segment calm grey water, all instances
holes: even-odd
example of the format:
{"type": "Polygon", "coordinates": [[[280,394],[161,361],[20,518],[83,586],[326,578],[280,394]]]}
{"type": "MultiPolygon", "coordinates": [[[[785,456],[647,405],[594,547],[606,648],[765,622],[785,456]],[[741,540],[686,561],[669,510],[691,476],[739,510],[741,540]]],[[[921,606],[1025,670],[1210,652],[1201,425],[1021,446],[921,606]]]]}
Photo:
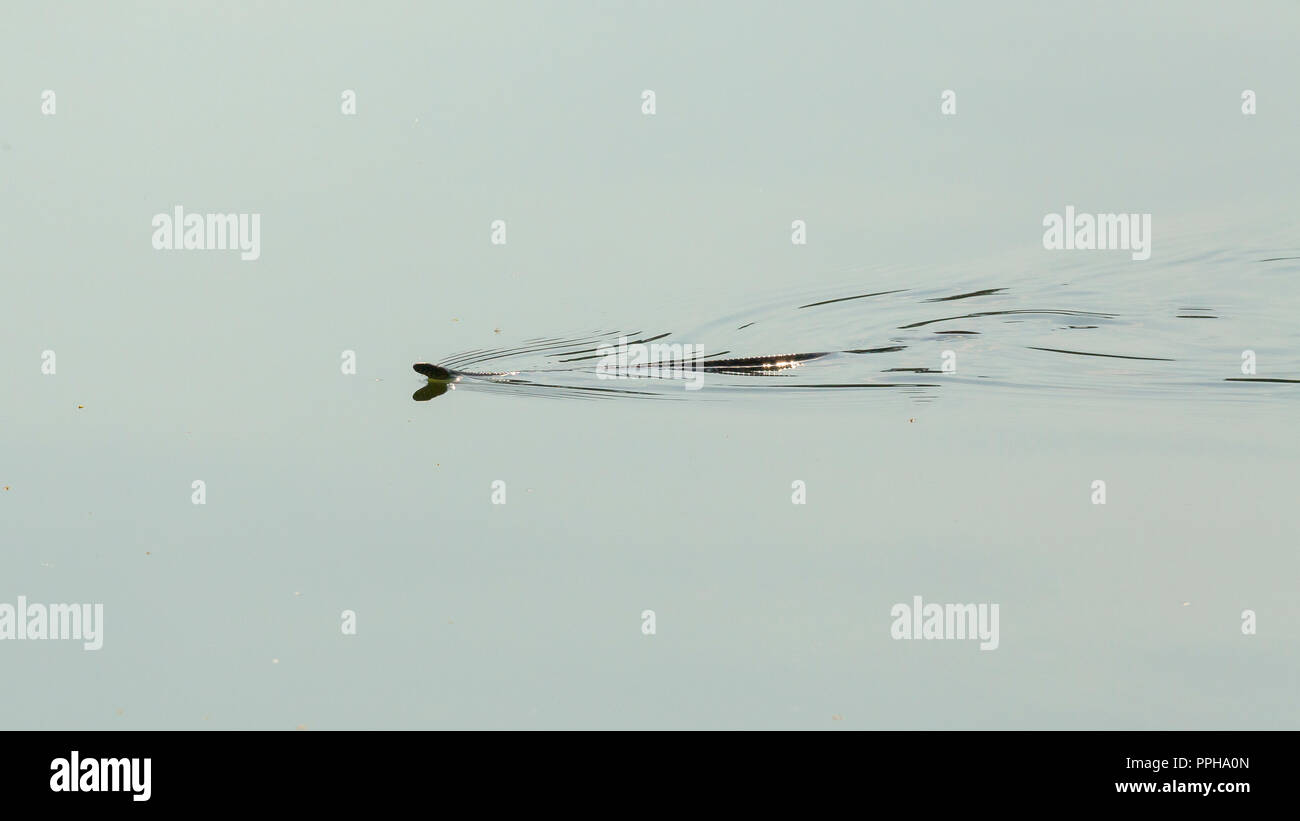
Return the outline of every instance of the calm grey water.
{"type": "Polygon", "coordinates": [[[1239,379],[1300,380],[1300,269],[1296,6],[1262,2],[1240,15],[1210,3],[936,6],[833,4],[381,5],[348,11],[235,4],[15,6],[0,33],[0,602],[103,603],[103,649],[71,641],[0,641],[1,727],[138,728],[712,727],[911,728],[1300,728],[1297,484],[1299,384],[1239,379]],[[583,351],[622,334],[696,345],[726,358],[836,352],[764,375],[714,368],[692,392],[677,379],[600,380],[588,360],[561,364],[534,340],[560,339],[583,351]],[[1152,252],[1044,250],[1043,216],[1065,210],[1152,214],[1152,252]],[[154,250],[152,218],[185,211],[261,214],[260,259],[220,250],[154,250]],[[891,609],[918,596],[932,603],[997,603],[999,642],[894,640],[891,609]],[[508,377],[467,377],[426,402],[413,362],[474,362],[508,377]],[[940,114],[942,90],[957,92],[957,114],[940,114]],[[1257,114],[1241,113],[1243,89],[1257,94],[1257,114]],[[343,90],[356,91],[356,115],[341,113],[343,90]],[[792,221],[805,221],[807,244],[791,243],[792,221]],[[507,243],[492,244],[492,221],[506,222],[507,243]]]}

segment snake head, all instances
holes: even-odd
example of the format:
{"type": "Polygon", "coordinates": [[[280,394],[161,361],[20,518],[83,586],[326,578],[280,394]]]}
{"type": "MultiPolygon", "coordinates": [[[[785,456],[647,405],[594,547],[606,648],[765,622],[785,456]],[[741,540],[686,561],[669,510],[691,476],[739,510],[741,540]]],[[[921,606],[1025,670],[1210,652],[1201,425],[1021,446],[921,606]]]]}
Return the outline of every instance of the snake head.
{"type": "Polygon", "coordinates": [[[432,380],[445,381],[453,381],[455,378],[451,371],[441,366],[428,363],[418,363],[413,365],[413,369],[418,373],[432,380]]]}

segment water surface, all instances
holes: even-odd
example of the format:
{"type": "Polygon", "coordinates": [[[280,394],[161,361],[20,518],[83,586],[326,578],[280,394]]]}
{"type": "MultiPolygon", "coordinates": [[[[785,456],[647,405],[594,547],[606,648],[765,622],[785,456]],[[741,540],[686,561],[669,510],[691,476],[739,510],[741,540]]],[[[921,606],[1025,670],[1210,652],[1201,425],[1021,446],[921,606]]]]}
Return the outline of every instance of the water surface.
{"type": "Polygon", "coordinates": [[[1299,728],[1296,384],[1240,381],[1243,350],[1257,353],[1257,378],[1300,379],[1295,76],[1300,76],[1294,3],[1254,3],[1247,15],[1210,3],[825,4],[376,4],[350,9],[232,4],[17,4],[0,32],[0,601],[103,602],[107,635],[99,652],[61,641],[0,642],[4,727],[155,728],[565,727],[1078,728],[1299,728]],[[482,362],[523,381],[469,378],[428,402],[411,364],[559,338],[578,344],[620,333],[669,336],[727,358],[837,352],[772,374],[708,371],[698,392],[661,378],[612,383],[538,350],[482,362]],[[174,208],[262,214],[262,254],[152,250],[150,219],[174,208]],[[1153,253],[1044,251],[1042,217],[1071,205],[1085,211],[1153,214],[1153,253]],[[1000,645],[890,639],[891,607],[913,598],[1000,604],[1000,645]],[[958,92],[956,117],[938,113],[943,89],[958,92]],[[39,113],[44,89],[58,92],[57,115],[39,113]],[[357,115],[340,114],[342,90],[357,92],[357,115]],[[1245,88],[1258,93],[1258,114],[1240,112],[1245,88]],[[657,91],[657,114],[641,114],[643,90],[657,91]],[[792,221],[807,223],[807,245],[791,244],[792,221]],[[506,245],[489,241],[496,219],[509,225],[506,245]],[[357,613],[357,635],[340,631],[343,610],[357,613]],[[1256,635],[1240,630],[1245,609],[1259,615],[1256,635]],[[192,505],[193,481],[206,481],[206,505],[192,505]],[[657,613],[656,635],[641,633],[645,609],[657,613]],[[57,353],[57,373],[41,373],[43,351],[57,353]]]}

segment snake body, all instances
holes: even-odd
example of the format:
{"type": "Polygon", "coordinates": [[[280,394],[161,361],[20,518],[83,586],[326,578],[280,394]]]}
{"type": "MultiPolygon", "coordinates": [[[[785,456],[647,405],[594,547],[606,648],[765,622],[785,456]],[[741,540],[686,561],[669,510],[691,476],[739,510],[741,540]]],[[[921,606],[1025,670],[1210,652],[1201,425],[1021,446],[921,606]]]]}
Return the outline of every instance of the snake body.
{"type": "MultiPolygon", "coordinates": [[[[688,359],[659,361],[640,364],[637,368],[679,369],[718,373],[750,375],[764,375],[795,367],[805,362],[827,356],[832,352],[812,352],[722,359],[688,359]]],[[[412,369],[434,382],[454,382],[466,376],[477,377],[496,377],[513,375],[520,372],[482,372],[458,370],[431,363],[415,363],[412,369]]]]}

